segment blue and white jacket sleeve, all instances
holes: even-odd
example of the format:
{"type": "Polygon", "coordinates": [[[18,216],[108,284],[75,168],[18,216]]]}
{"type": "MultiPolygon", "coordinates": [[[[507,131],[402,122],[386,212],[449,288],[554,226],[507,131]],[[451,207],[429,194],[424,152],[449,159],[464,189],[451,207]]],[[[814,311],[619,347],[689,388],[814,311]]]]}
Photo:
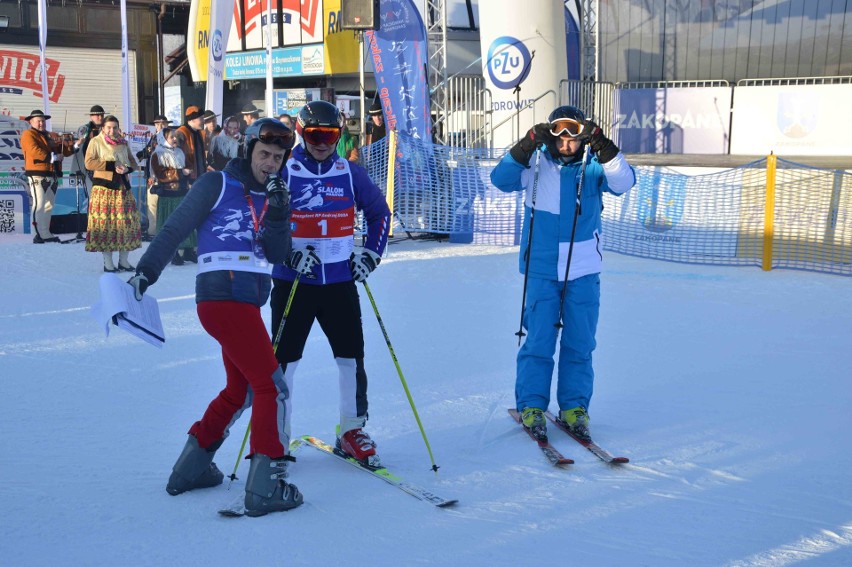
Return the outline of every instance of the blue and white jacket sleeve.
{"type": "Polygon", "coordinates": [[[356,205],[364,214],[367,226],[367,233],[364,247],[382,256],[386,247],[390,228],[391,214],[385,197],[369,176],[366,170],[357,164],[351,163],[350,165],[352,176],[354,193],[356,205]]]}

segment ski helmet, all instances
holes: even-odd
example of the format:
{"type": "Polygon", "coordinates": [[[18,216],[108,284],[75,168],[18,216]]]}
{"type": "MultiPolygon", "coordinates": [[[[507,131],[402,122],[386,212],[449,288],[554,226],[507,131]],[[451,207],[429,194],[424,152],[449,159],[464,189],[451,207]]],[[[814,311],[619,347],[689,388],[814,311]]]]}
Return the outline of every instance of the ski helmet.
{"type": "Polygon", "coordinates": [[[252,151],[255,143],[259,140],[265,143],[275,144],[287,150],[292,149],[295,139],[293,132],[286,125],[274,118],[266,117],[255,121],[246,129],[243,143],[245,151],[246,158],[250,160],[252,151]]]}
{"type": "Polygon", "coordinates": [[[566,106],[561,106],[552,111],[548,119],[549,122],[553,122],[560,119],[570,119],[578,122],[582,122],[586,120],[585,114],[577,107],[570,105],[564,105],[566,106]]]}
{"type": "Polygon", "coordinates": [[[311,101],[302,108],[297,117],[297,132],[302,136],[304,128],[313,127],[323,127],[342,128],[343,124],[343,118],[338,108],[329,102],[320,100],[321,101],[311,101]]]}

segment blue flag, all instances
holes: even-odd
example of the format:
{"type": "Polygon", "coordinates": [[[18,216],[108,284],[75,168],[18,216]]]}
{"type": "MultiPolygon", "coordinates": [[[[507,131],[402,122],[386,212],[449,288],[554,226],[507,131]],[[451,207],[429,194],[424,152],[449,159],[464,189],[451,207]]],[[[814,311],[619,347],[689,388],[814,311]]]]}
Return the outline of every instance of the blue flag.
{"type": "Polygon", "coordinates": [[[380,29],[376,31],[367,31],[366,35],[377,83],[378,96],[381,101],[386,129],[408,134],[414,138],[431,141],[431,119],[427,64],[428,52],[425,27],[418,11],[410,0],[380,0],[380,29]]]}

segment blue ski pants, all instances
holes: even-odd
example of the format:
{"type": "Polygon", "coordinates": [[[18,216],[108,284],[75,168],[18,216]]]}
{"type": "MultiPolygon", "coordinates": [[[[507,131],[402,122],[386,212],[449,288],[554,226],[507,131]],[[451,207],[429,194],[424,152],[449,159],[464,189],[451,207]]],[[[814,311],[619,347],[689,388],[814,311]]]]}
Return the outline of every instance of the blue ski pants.
{"type": "MultiPolygon", "coordinates": [[[[568,282],[563,317],[564,326],[561,331],[556,395],[560,411],[580,406],[588,409],[593,390],[594,373],[592,366],[592,353],[596,346],[595,336],[599,313],[600,297],[600,274],[590,274],[568,282]]],[[[523,320],[528,335],[517,356],[516,401],[519,412],[527,407],[547,409],[549,405],[557,337],[560,333],[556,325],[559,314],[559,308],[563,282],[529,277],[527,297],[523,320]]]]}

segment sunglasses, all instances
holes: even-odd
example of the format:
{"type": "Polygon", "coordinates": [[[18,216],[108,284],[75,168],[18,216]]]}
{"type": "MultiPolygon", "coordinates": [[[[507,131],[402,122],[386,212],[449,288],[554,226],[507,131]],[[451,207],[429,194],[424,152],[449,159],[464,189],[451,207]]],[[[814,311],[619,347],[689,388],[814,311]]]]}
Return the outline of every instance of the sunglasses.
{"type": "Polygon", "coordinates": [[[274,144],[284,149],[291,149],[294,142],[294,135],[291,131],[281,133],[275,133],[269,132],[258,135],[258,140],[265,144],[274,144]]]}
{"type": "Polygon", "coordinates": [[[310,127],[303,129],[302,136],[307,143],[313,145],[333,145],[337,143],[341,135],[341,129],[334,127],[320,126],[318,127],[310,127]]]}
{"type": "Polygon", "coordinates": [[[551,127],[550,131],[553,136],[560,137],[567,134],[569,136],[573,138],[579,136],[583,129],[583,124],[573,119],[558,119],[551,122],[551,127]]]}

